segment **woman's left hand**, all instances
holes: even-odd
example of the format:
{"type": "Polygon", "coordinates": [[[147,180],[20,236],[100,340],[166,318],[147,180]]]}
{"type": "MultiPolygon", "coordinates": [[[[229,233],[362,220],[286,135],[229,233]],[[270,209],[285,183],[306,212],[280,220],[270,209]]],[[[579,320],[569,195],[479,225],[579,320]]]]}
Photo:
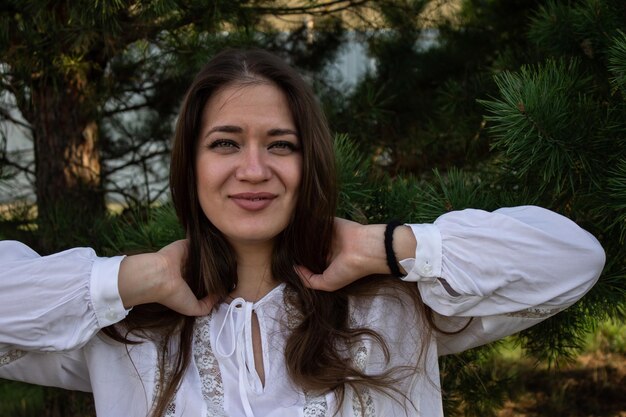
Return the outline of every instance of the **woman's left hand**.
{"type": "MultiPolygon", "coordinates": [[[[334,291],[350,284],[363,277],[374,274],[386,274],[390,273],[387,263],[384,242],[385,224],[364,225],[336,217],[334,224],[333,238],[329,266],[320,274],[316,274],[303,266],[296,266],[296,270],[306,286],[314,289],[326,291],[334,291]]],[[[399,259],[413,257],[415,252],[415,239],[409,227],[401,226],[394,231],[394,248],[399,259]]]]}

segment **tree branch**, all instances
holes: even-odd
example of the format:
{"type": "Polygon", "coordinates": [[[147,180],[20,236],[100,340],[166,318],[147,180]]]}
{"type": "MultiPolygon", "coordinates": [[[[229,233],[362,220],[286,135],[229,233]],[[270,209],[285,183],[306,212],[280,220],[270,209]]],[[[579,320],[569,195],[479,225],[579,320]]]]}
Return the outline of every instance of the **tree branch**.
{"type": "Polygon", "coordinates": [[[151,159],[156,157],[161,156],[169,155],[170,152],[167,148],[162,150],[155,151],[139,156],[141,157],[134,157],[122,164],[114,167],[108,167],[105,169],[103,169],[103,174],[108,177],[110,175],[120,171],[127,168],[140,165],[151,159]]]}
{"type": "Polygon", "coordinates": [[[28,165],[25,166],[13,161],[9,159],[4,155],[0,155],[0,166],[7,166],[15,168],[20,172],[30,175],[34,176],[36,172],[32,169],[28,167],[28,165]]]}
{"type": "Polygon", "coordinates": [[[117,107],[113,110],[106,111],[102,112],[102,116],[105,117],[110,117],[124,112],[131,111],[140,110],[148,107],[149,108],[151,107],[151,103],[150,101],[146,101],[143,103],[137,104],[124,107],[117,107]]]}
{"type": "Polygon", "coordinates": [[[303,6],[269,7],[251,7],[246,9],[248,10],[263,14],[287,15],[296,14],[325,15],[342,11],[352,7],[358,7],[370,2],[372,0],[333,0],[322,3],[303,6]]]}
{"type": "Polygon", "coordinates": [[[19,126],[25,128],[29,130],[32,130],[32,126],[17,119],[11,115],[9,111],[2,107],[0,107],[0,117],[1,117],[6,120],[19,126]]]}

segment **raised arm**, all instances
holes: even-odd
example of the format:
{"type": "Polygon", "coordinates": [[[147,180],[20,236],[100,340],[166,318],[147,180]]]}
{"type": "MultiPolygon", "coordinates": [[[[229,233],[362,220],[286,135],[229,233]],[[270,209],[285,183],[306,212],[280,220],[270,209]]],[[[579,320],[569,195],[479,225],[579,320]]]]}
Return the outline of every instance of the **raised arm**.
{"type": "Polygon", "coordinates": [[[604,251],[596,239],[569,219],[548,210],[532,206],[504,208],[491,213],[480,210],[464,210],[443,215],[432,225],[411,225],[417,240],[424,243],[416,248],[415,260],[402,261],[409,273],[404,279],[418,282],[425,302],[440,314],[448,316],[479,316],[517,312],[540,305],[565,308],[582,296],[595,282],[601,273],[605,260],[604,251]]]}
{"type": "Polygon", "coordinates": [[[81,347],[85,345],[100,329],[124,318],[127,314],[118,295],[116,279],[121,258],[97,258],[93,250],[84,248],[74,249],[49,256],[42,257],[25,245],[12,241],[1,241],[0,246],[0,377],[34,383],[87,391],[91,390],[89,374],[81,347]]]}
{"type": "Polygon", "coordinates": [[[74,249],[42,257],[24,244],[13,241],[1,241],[0,246],[0,350],[9,348],[13,349],[45,351],[61,351],[73,349],[84,345],[99,329],[117,322],[125,317],[126,313],[118,294],[117,279],[121,258],[98,258],[93,250],[86,248],[74,249]]]}
{"type": "Polygon", "coordinates": [[[440,354],[452,353],[493,341],[531,326],[570,306],[584,295],[595,283],[601,274],[605,260],[604,250],[596,239],[569,219],[548,210],[532,206],[499,209],[492,213],[479,210],[466,210],[443,215],[432,225],[411,225],[416,239],[427,243],[416,249],[415,259],[402,262],[409,273],[404,279],[417,282],[424,302],[440,315],[446,317],[474,317],[471,327],[457,335],[440,337],[440,354]]]}
{"type": "MultiPolygon", "coordinates": [[[[398,227],[393,236],[393,248],[406,275],[403,280],[417,282],[424,302],[440,315],[450,317],[476,317],[471,328],[455,338],[441,338],[441,353],[455,352],[494,340],[523,329],[571,305],[588,291],[600,276],[605,260],[604,251],[596,239],[569,219],[548,210],[532,206],[503,208],[490,213],[482,210],[465,210],[444,214],[432,224],[421,224],[398,227]]],[[[333,291],[363,276],[376,273],[389,273],[383,241],[384,225],[360,225],[356,223],[337,220],[332,262],[323,274],[314,274],[299,266],[299,271],[305,283],[314,288],[333,291]]]]}
{"type": "Polygon", "coordinates": [[[81,347],[102,328],[122,320],[132,306],[144,303],[158,302],[187,315],[207,315],[212,306],[212,298],[197,300],[181,277],[180,266],[185,254],[186,243],[178,240],[157,252],[125,257],[101,258],[90,248],[78,248],[43,257],[22,243],[13,241],[0,241],[0,348],[9,346],[15,349],[45,351],[64,351],[81,347]]]}
{"type": "Polygon", "coordinates": [[[148,303],[160,303],[182,314],[190,316],[202,316],[208,314],[217,300],[210,295],[200,300],[196,298],[181,275],[181,266],[187,252],[187,241],[179,240],[168,245],[157,252],[137,255],[126,257],[121,263],[118,282],[120,296],[124,305],[128,308],[136,305],[148,303]]]}
{"type": "Polygon", "coordinates": [[[159,302],[184,314],[195,315],[208,314],[212,306],[211,297],[198,301],[181,277],[180,268],[186,246],[184,241],[175,242],[155,253],[124,257],[100,258],[89,248],[78,248],[42,257],[24,244],[13,241],[0,241],[0,377],[33,383],[87,391],[91,390],[90,373],[85,358],[94,352],[92,342],[100,342],[95,336],[100,329],[120,321],[127,315],[128,308],[141,303],[159,302]],[[88,344],[93,348],[86,353],[82,348],[88,344]]]}

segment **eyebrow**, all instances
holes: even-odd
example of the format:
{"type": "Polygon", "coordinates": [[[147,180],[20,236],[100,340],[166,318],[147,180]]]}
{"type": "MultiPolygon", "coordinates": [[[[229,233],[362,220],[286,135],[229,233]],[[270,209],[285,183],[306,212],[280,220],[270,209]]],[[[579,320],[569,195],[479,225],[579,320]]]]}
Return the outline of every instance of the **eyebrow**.
{"type": "Polygon", "coordinates": [[[207,136],[214,132],[235,133],[240,133],[244,130],[240,127],[232,125],[223,125],[221,126],[216,126],[210,129],[205,136],[207,136]]]}
{"type": "MultiPolygon", "coordinates": [[[[243,129],[241,127],[232,125],[220,125],[212,128],[206,133],[205,137],[215,132],[232,133],[242,133],[243,129]]],[[[278,136],[293,135],[297,137],[298,135],[297,131],[291,129],[275,128],[270,130],[266,133],[270,136],[278,136]]]]}
{"type": "Polygon", "coordinates": [[[294,130],[290,129],[286,129],[274,128],[276,129],[271,129],[268,131],[268,135],[271,136],[276,136],[293,135],[297,137],[298,137],[298,133],[294,130]]]}

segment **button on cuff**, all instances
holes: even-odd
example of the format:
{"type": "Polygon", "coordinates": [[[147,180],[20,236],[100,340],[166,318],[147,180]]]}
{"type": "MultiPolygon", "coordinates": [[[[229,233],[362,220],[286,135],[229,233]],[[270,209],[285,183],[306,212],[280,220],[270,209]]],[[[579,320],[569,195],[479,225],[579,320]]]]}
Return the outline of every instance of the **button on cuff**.
{"type": "Polygon", "coordinates": [[[417,243],[416,248],[415,257],[399,261],[402,266],[408,273],[402,280],[412,282],[423,281],[429,281],[441,276],[442,254],[442,241],[440,232],[437,226],[433,224],[408,224],[414,234],[417,243]]]}
{"type": "Polygon", "coordinates": [[[90,292],[91,302],[99,327],[102,328],[116,323],[125,318],[129,311],[124,308],[118,289],[118,277],[120,264],[124,256],[119,256],[110,258],[96,258],[92,267],[90,283],[90,292]]]}

